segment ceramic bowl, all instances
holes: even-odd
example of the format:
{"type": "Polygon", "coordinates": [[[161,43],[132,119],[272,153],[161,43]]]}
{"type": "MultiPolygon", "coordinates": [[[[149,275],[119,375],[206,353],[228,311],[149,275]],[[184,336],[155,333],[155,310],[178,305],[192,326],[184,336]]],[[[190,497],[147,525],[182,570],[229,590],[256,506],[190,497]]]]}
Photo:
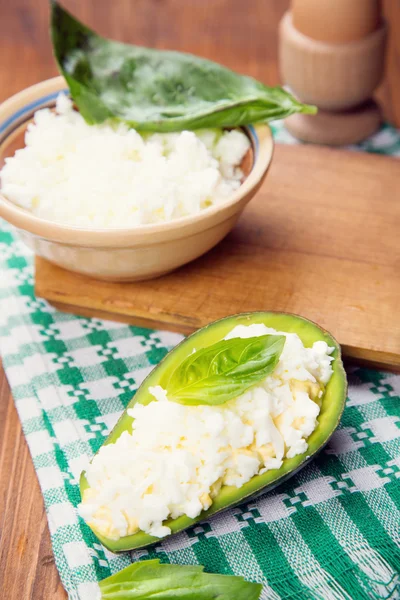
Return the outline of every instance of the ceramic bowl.
{"type": "MultiPolygon", "coordinates": [[[[273,151],[272,133],[267,125],[243,128],[251,141],[252,147],[242,165],[246,176],[240,188],[225,202],[217,206],[210,207],[195,215],[180,218],[161,224],[152,224],[122,229],[92,229],[67,226],[39,218],[8,200],[0,194],[0,216],[13,225],[26,244],[38,255],[61,267],[99,279],[115,281],[130,281],[147,279],[159,276],[175,269],[202,255],[222,240],[233,227],[244,208],[258,190],[269,168],[273,151]]],[[[24,146],[24,132],[35,111],[46,106],[54,106],[58,92],[66,88],[64,78],[57,77],[30,87],[12,97],[0,105],[0,167],[7,156],[12,156],[15,150],[24,146]]]]}

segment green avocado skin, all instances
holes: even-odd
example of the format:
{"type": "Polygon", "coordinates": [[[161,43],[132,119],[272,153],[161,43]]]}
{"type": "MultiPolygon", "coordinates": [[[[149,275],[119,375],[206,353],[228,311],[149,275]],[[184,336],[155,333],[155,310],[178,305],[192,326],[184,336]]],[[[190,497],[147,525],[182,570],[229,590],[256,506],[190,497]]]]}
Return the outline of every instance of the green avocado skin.
{"type": "MultiPolygon", "coordinates": [[[[322,401],[317,427],[308,439],[308,452],[290,459],[285,458],[281,467],[256,476],[240,488],[224,486],[214,499],[211,507],[194,519],[184,516],[164,523],[175,533],[182,531],[224,509],[239,504],[250,497],[269,491],[293,475],[301,468],[326,444],[338,425],[344,408],[347,391],[347,381],[341,358],[340,346],[332,336],[314,323],[297,315],[271,312],[254,312],[230,316],[210,324],[199,330],[184,340],[166,356],[144,381],[127,407],[131,409],[136,402],[147,404],[155,399],[148,392],[148,387],[158,385],[165,386],[170,372],[194,350],[211,345],[222,339],[237,325],[264,324],[279,331],[296,333],[307,348],[317,341],[325,341],[330,347],[334,347],[333,375],[327,385],[322,401]]],[[[161,540],[142,532],[112,540],[100,535],[93,529],[95,534],[104,546],[115,553],[144,547],[161,540]]],[[[133,419],[124,412],[104,444],[114,443],[125,430],[131,432],[133,419]]],[[[89,486],[83,471],[80,481],[81,496],[89,486]]]]}

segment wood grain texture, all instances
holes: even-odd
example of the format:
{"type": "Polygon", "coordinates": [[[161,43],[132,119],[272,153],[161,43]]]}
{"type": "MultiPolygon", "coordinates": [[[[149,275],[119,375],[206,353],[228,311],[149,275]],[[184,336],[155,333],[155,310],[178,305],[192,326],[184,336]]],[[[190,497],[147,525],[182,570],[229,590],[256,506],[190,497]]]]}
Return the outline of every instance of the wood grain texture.
{"type": "Polygon", "coordinates": [[[400,28],[400,2],[393,0],[383,0],[383,4],[384,14],[387,20],[389,27],[389,36],[387,52],[386,69],[385,77],[377,96],[382,103],[384,108],[384,114],[387,120],[400,128],[400,28]]]}
{"type": "Polygon", "coordinates": [[[126,318],[129,323],[176,330],[187,333],[225,315],[258,310],[273,310],[297,313],[316,321],[331,332],[343,346],[344,355],[400,369],[400,322],[395,317],[400,296],[400,244],[398,234],[400,207],[396,191],[400,186],[400,170],[398,160],[311,146],[282,146],[277,148],[271,169],[261,189],[245,210],[233,232],[218,246],[198,260],[163,278],[138,283],[120,284],[98,281],[66,271],[38,258],[36,264],[36,294],[56,303],[59,308],[92,315],[126,318]]]}
{"type": "MultiPolygon", "coordinates": [[[[194,52],[254,76],[271,85],[279,82],[277,62],[277,25],[288,4],[288,0],[253,0],[250,4],[235,0],[112,0],[65,0],[64,5],[101,33],[128,42],[194,52]]],[[[43,502],[29,454],[5,379],[4,372],[0,370],[0,597],[5,600],[58,600],[67,596],[60,586],[56,569],[53,563],[50,541],[43,512],[43,502]]],[[[48,0],[0,0],[0,101],[28,86],[57,74],[48,36],[48,0]]],[[[384,0],[385,11],[393,33],[389,43],[387,76],[379,94],[389,118],[400,126],[400,3],[395,0],[384,0]]]]}

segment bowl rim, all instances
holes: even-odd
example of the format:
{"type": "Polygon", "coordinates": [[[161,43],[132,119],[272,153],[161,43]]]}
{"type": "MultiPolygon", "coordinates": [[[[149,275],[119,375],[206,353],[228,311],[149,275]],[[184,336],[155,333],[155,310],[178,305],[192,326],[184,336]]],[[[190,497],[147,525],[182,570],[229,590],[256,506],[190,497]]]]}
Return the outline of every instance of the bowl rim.
{"type": "MultiPolygon", "coordinates": [[[[242,127],[255,145],[254,152],[253,167],[245,180],[229,199],[220,204],[209,207],[194,215],[185,216],[157,224],[147,224],[126,228],[87,228],[65,225],[38,217],[9,200],[0,191],[0,217],[16,227],[43,239],[76,246],[95,247],[124,247],[150,240],[155,235],[160,242],[160,235],[168,239],[186,236],[188,230],[205,230],[226,219],[226,212],[232,214],[236,212],[235,208],[241,201],[246,202],[246,197],[255,192],[261,184],[271,163],[274,145],[270,127],[266,123],[242,127]]],[[[56,94],[66,88],[65,80],[61,75],[33,85],[12,96],[0,105],[0,148],[22,123],[23,115],[33,110],[53,105],[56,94]],[[16,125],[10,132],[6,131],[12,123],[16,125]]]]}

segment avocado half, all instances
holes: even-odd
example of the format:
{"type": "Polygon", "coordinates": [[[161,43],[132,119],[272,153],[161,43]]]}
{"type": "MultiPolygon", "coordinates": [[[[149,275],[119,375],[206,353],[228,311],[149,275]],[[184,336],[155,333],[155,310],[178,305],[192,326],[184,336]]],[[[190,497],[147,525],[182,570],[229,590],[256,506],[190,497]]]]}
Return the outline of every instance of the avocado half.
{"type": "MultiPolygon", "coordinates": [[[[155,400],[148,391],[149,387],[159,385],[165,387],[170,372],[195,349],[206,347],[220,341],[237,325],[264,324],[279,331],[296,333],[306,347],[312,346],[314,342],[321,340],[334,348],[333,374],[326,387],[321,406],[317,427],[308,439],[308,449],[306,453],[290,458],[285,458],[281,467],[255,476],[240,488],[229,486],[223,486],[209,509],[194,519],[184,515],[176,519],[167,520],[164,524],[171,528],[172,533],[177,533],[227,508],[238,504],[251,497],[267,492],[290,477],[307,464],[316,453],[324,447],[338,425],[344,408],[347,391],[347,381],[341,358],[340,346],[330,334],[312,322],[297,315],[271,312],[255,312],[230,316],[210,324],[191,335],[174,348],[159,364],[144,381],[127,407],[131,409],[136,402],[147,404],[155,400]]],[[[162,540],[141,531],[115,540],[100,535],[92,528],[95,534],[104,546],[114,553],[140,548],[162,540]]],[[[124,431],[132,431],[132,419],[125,410],[104,444],[115,443],[124,431]]],[[[89,486],[84,471],[80,479],[81,496],[89,486]]]]}

